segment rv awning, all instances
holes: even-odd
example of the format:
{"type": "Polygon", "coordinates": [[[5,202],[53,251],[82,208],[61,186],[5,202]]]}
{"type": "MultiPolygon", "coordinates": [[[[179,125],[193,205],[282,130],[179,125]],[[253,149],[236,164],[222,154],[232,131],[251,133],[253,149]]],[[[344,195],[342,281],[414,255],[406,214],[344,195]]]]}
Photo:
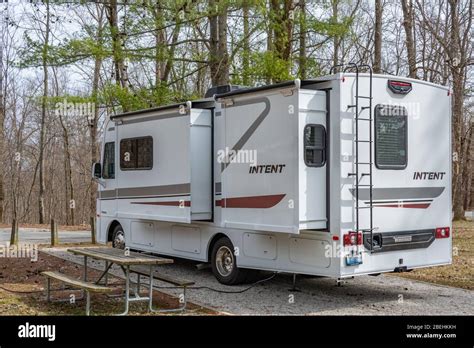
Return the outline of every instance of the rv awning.
{"type": "Polygon", "coordinates": [[[119,114],[113,115],[109,118],[112,120],[126,117],[139,116],[150,113],[154,112],[158,112],[176,109],[183,107],[187,107],[186,108],[190,107],[207,108],[211,102],[211,104],[215,101],[211,98],[207,98],[205,99],[201,99],[193,101],[189,101],[178,103],[167,105],[160,106],[152,108],[133,111],[123,113],[119,114]]]}
{"type": "Polygon", "coordinates": [[[315,79],[301,80],[297,79],[274,84],[250,88],[239,89],[225,93],[215,95],[215,99],[224,98],[232,96],[245,94],[258,92],[267,90],[276,89],[294,86],[298,88],[305,86],[326,82],[332,79],[330,76],[325,76],[327,77],[315,79]]]}

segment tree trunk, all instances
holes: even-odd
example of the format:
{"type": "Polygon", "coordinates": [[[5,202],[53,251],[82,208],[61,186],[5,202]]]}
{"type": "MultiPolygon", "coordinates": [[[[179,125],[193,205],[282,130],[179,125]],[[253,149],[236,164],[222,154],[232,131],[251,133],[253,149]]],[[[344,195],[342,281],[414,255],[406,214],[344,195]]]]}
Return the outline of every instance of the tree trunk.
{"type": "Polygon", "coordinates": [[[464,211],[469,210],[471,205],[472,176],[473,174],[472,161],[472,157],[474,154],[472,151],[473,149],[473,145],[472,140],[473,142],[474,133],[472,127],[472,125],[468,125],[469,128],[466,132],[466,141],[464,153],[465,158],[464,162],[462,176],[463,174],[463,187],[465,192],[464,195],[464,211]]]}
{"type": "Polygon", "coordinates": [[[382,59],[381,55],[382,43],[382,22],[383,8],[381,0],[376,0],[375,5],[375,20],[374,43],[374,56],[373,73],[382,73],[382,59]]]}
{"type": "Polygon", "coordinates": [[[212,85],[213,86],[225,85],[229,83],[229,58],[227,50],[227,7],[215,0],[209,0],[209,8],[211,13],[209,17],[210,31],[210,57],[209,61],[212,85]]]}
{"type": "Polygon", "coordinates": [[[66,225],[75,225],[75,215],[74,188],[72,178],[72,168],[69,137],[68,128],[64,122],[63,115],[59,114],[59,120],[63,131],[64,151],[64,159],[65,181],[65,194],[66,200],[65,204],[66,210],[66,225]]]}
{"type": "Polygon", "coordinates": [[[453,128],[453,136],[454,140],[453,149],[457,157],[453,167],[453,202],[454,220],[464,219],[464,194],[465,192],[463,187],[462,172],[464,159],[463,152],[463,145],[461,140],[463,127],[462,111],[463,107],[463,96],[464,88],[463,75],[458,73],[457,69],[453,69],[453,81],[453,99],[452,106],[453,128]]]}
{"type": "MultiPolygon", "coordinates": [[[[334,45],[333,54],[333,66],[335,66],[339,64],[339,49],[340,41],[339,37],[335,34],[333,41],[333,47],[334,45]]],[[[339,0],[332,0],[332,19],[334,23],[337,23],[338,19],[338,8],[339,0]]]]}
{"type": "Polygon", "coordinates": [[[449,6],[451,23],[450,48],[451,53],[449,63],[453,81],[453,95],[452,110],[454,138],[453,148],[457,156],[457,160],[454,164],[453,177],[453,209],[454,213],[453,220],[465,219],[464,206],[465,189],[463,186],[463,164],[465,160],[463,153],[464,146],[463,141],[463,131],[464,127],[463,116],[464,88],[465,83],[462,65],[463,59],[460,45],[460,27],[458,9],[458,2],[455,0],[449,0],[449,6]]]}
{"type": "MultiPolygon", "coordinates": [[[[110,0],[109,4],[106,5],[107,11],[107,17],[109,22],[111,33],[114,68],[114,72],[115,76],[116,84],[124,89],[129,89],[129,84],[127,68],[125,63],[122,45],[123,43],[122,34],[118,25],[118,15],[117,0],[110,0]]],[[[122,108],[125,112],[129,110],[129,106],[125,103],[122,103],[122,108]]]]}
{"type": "MultiPolygon", "coordinates": [[[[95,59],[94,68],[94,72],[92,84],[92,92],[94,103],[93,117],[90,121],[91,162],[91,167],[94,162],[99,162],[98,150],[97,133],[97,126],[99,118],[99,113],[98,94],[100,78],[100,68],[102,63],[102,59],[98,55],[95,59]]],[[[97,185],[95,180],[91,179],[90,206],[90,214],[95,217],[96,211],[96,197],[97,185]]]]}
{"type": "Polygon", "coordinates": [[[414,40],[413,35],[413,22],[414,24],[413,15],[413,8],[411,0],[401,0],[403,13],[403,24],[405,32],[406,40],[405,39],[407,51],[409,73],[409,77],[413,78],[417,78],[416,59],[416,52],[414,40]]]}
{"type": "Polygon", "coordinates": [[[300,79],[307,79],[306,73],[307,75],[306,67],[307,63],[306,52],[306,0],[299,0],[300,11],[299,40],[299,75],[300,79]]]}
{"type": "Polygon", "coordinates": [[[249,18],[249,7],[248,0],[244,0],[243,3],[243,41],[242,64],[242,84],[246,86],[250,85],[250,79],[249,75],[250,65],[250,48],[249,37],[250,33],[249,18]]]}
{"type": "Polygon", "coordinates": [[[46,125],[47,106],[48,88],[48,50],[50,30],[50,7],[49,0],[46,0],[46,10],[45,29],[44,44],[42,54],[43,82],[43,95],[41,107],[40,139],[39,146],[39,193],[38,198],[39,220],[40,225],[45,223],[45,208],[44,204],[45,184],[45,172],[44,157],[46,125]]]}
{"type": "MultiPolygon", "coordinates": [[[[3,38],[0,38],[0,160],[3,156],[4,152],[4,131],[5,109],[3,86],[3,38]]],[[[3,178],[4,170],[4,166],[0,166],[0,223],[4,222],[4,183],[3,178]]]]}
{"type": "Polygon", "coordinates": [[[286,65],[287,72],[289,73],[290,69],[291,47],[292,49],[291,41],[293,33],[294,23],[291,15],[294,11],[293,0],[271,0],[271,4],[272,18],[269,20],[273,21],[273,55],[286,65]]]}

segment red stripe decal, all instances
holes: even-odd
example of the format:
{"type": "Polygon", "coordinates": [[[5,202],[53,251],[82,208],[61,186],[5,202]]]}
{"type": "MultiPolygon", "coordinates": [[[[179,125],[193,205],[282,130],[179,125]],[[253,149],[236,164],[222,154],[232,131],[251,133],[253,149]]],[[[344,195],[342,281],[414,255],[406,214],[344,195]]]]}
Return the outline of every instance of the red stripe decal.
{"type": "Polygon", "coordinates": [[[245,197],[225,198],[220,200],[216,200],[216,206],[220,206],[226,208],[270,208],[276,205],[284,198],[285,194],[278,194],[276,195],[254,196],[245,197]]]}
{"type": "Polygon", "coordinates": [[[381,205],[374,205],[374,207],[381,207],[400,208],[410,208],[425,209],[429,207],[430,205],[430,203],[421,203],[417,204],[399,204],[381,205]]]}
{"type": "Polygon", "coordinates": [[[191,206],[191,202],[189,201],[164,201],[160,202],[131,202],[131,204],[151,205],[171,206],[182,206],[189,207],[191,206]]]}

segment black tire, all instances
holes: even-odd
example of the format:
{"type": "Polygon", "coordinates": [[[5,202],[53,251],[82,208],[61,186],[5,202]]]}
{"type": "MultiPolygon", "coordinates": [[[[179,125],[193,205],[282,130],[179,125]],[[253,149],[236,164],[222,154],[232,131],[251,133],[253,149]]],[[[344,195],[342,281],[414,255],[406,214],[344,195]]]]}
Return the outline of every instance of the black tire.
{"type": "Polygon", "coordinates": [[[216,241],[212,249],[211,256],[211,264],[213,273],[219,282],[226,285],[236,285],[247,281],[249,270],[237,268],[234,252],[234,246],[228,237],[222,237],[216,241]]]}
{"type": "Polygon", "coordinates": [[[114,248],[121,249],[125,249],[125,235],[123,229],[121,225],[117,225],[114,229],[112,235],[112,247],[114,248]]]}

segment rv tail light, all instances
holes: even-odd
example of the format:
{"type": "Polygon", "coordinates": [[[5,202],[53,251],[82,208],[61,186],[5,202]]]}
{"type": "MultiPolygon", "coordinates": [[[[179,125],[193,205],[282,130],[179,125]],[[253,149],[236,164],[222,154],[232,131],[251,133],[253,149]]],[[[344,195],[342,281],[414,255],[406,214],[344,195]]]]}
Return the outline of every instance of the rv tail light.
{"type": "Polygon", "coordinates": [[[435,233],[436,238],[448,238],[450,235],[450,228],[448,227],[442,227],[440,228],[436,228],[436,235],[435,233]]]}
{"type": "Polygon", "coordinates": [[[359,233],[351,231],[343,236],[343,244],[344,246],[353,245],[361,245],[362,243],[362,234],[360,231],[359,233]]]}
{"type": "Polygon", "coordinates": [[[338,241],[339,240],[339,236],[334,236],[331,238],[335,241],[338,241]]]}
{"type": "Polygon", "coordinates": [[[393,80],[388,80],[388,86],[390,90],[394,93],[399,94],[408,94],[412,89],[412,84],[408,82],[399,81],[393,80]]]}

